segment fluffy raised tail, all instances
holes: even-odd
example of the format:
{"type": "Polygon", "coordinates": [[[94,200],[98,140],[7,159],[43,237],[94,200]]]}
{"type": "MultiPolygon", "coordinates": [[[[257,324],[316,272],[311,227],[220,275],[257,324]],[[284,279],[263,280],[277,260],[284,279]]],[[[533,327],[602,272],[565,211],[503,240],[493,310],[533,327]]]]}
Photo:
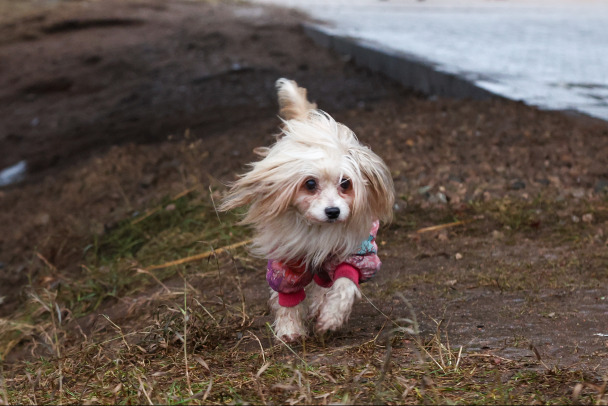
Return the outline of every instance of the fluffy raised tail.
{"type": "Polygon", "coordinates": [[[316,104],[310,103],[307,99],[307,93],[306,89],[299,87],[295,81],[282,78],[277,80],[276,84],[280,109],[279,115],[286,120],[296,119],[297,120],[305,120],[307,117],[310,110],[316,109],[316,104]]]}

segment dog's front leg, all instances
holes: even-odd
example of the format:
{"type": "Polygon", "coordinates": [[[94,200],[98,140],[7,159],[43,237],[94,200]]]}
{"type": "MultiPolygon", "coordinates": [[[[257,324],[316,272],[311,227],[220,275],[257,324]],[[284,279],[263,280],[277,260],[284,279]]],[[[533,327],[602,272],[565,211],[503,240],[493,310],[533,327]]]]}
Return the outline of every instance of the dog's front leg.
{"type": "Polygon", "coordinates": [[[309,303],[308,312],[308,319],[311,320],[315,319],[318,317],[325,300],[325,296],[329,289],[321,286],[315,283],[311,283],[307,289],[307,298],[309,303]]]}
{"type": "Polygon", "coordinates": [[[325,297],[316,323],[316,331],[320,333],[338,330],[349,318],[355,300],[361,298],[361,294],[356,284],[348,278],[342,277],[337,279],[329,290],[325,293],[325,297]]]}
{"type": "Polygon", "coordinates": [[[274,323],[275,333],[280,339],[286,342],[294,342],[306,336],[306,330],[303,322],[306,314],[306,309],[303,302],[293,307],[285,307],[280,305],[278,301],[278,293],[272,290],[269,302],[270,307],[274,315],[275,319],[274,323]]]}

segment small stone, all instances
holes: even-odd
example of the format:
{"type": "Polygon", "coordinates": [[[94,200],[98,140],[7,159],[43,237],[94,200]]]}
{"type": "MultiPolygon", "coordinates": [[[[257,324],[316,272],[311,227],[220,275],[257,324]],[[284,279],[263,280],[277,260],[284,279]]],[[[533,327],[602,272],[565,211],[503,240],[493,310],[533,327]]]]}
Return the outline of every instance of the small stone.
{"type": "Polygon", "coordinates": [[[156,182],[156,175],[153,173],[146,173],[148,174],[144,174],[140,180],[140,186],[146,188],[150,186],[154,183],[156,182]]]}
{"type": "Polygon", "coordinates": [[[500,231],[496,230],[495,229],[492,233],[492,238],[498,240],[500,240],[504,238],[504,233],[500,231]]]}
{"type": "Polygon", "coordinates": [[[172,203],[172,204],[167,205],[165,208],[166,211],[174,211],[176,209],[176,205],[172,203]]]}
{"type": "Polygon", "coordinates": [[[511,183],[510,188],[512,190],[519,190],[527,188],[525,182],[521,180],[518,180],[511,183]]]}
{"type": "Polygon", "coordinates": [[[551,183],[552,185],[557,186],[561,186],[561,180],[556,176],[552,176],[551,175],[547,176],[547,178],[551,183]]]}
{"type": "Polygon", "coordinates": [[[536,179],[536,182],[544,186],[548,186],[552,183],[548,180],[550,179],[543,178],[539,178],[541,179],[536,179]]]}
{"type": "MultiPolygon", "coordinates": [[[[604,236],[604,230],[602,228],[598,228],[597,231],[597,232],[594,238],[598,239],[599,240],[603,238],[604,236]]],[[[0,268],[1,270],[1,266],[0,268]]]]}
{"type": "Polygon", "coordinates": [[[592,213],[587,213],[582,216],[582,221],[586,223],[592,223],[594,218],[592,213]]]}
{"type": "Polygon", "coordinates": [[[596,183],[594,187],[594,191],[597,193],[606,192],[608,192],[608,179],[599,179],[596,183]]]}
{"type": "Polygon", "coordinates": [[[455,182],[458,183],[464,183],[464,178],[458,175],[450,174],[448,180],[449,181],[455,182]]]}
{"type": "Polygon", "coordinates": [[[50,215],[46,213],[40,213],[35,219],[35,221],[34,221],[37,226],[44,226],[48,224],[50,220],[50,215]]]}
{"type": "Polygon", "coordinates": [[[457,260],[461,260],[463,257],[464,256],[460,253],[456,253],[455,255],[455,259],[457,260]]]}
{"type": "Polygon", "coordinates": [[[580,222],[580,218],[578,216],[574,215],[572,215],[572,219],[573,223],[578,223],[580,222]]]}
{"type": "Polygon", "coordinates": [[[585,190],[581,188],[576,188],[571,191],[572,196],[576,198],[581,198],[585,196],[585,190]]]}

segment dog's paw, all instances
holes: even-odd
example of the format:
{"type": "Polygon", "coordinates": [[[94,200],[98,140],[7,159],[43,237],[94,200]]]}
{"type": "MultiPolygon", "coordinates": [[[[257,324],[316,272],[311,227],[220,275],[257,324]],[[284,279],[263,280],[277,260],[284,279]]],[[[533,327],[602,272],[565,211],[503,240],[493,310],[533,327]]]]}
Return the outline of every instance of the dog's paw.
{"type": "Polygon", "coordinates": [[[306,337],[307,333],[304,323],[304,319],[306,311],[303,302],[293,307],[283,307],[278,304],[278,295],[274,291],[269,301],[270,306],[274,313],[275,318],[274,325],[274,332],[278,338],[286,342],[295,342],[302,338],[306,337]]]}
{"type": "Polygon", "coordinates": [[[342,327],[349,317],[354,303],[356,299],[360,298],[360,293],[358,288],[354,282],[346,278],[338,278],[325,295],[325,298],[319,312],[315,328],[316,332],[321,334],[327,331],[335,331],[342,327]]]}
{"type": "Polygon", "coordinates": [[[339,316],[334,314],[325,313],[321,313],[318,318],[315,327],[315,332],[318,334],[323,334],[329,331],[336,331],[342,327],[346,320],[343,316],[339,316]]]}
{"type": "Polygon", "coordinates": [[[293,333],[295,334],[279,335],[280,340],[286,343],[293,343],[298,342],[302,339],[306,337],[305,335],[301,335],[297,334],[293,333]]]}
{"type": "Polygon", "coordinates": [[[291,308],[283,308],[278,311],[275,318],[275,335],[285,342],[294,342],[306,337],[307,333],[300,314],[296,306],[291,308]]]}

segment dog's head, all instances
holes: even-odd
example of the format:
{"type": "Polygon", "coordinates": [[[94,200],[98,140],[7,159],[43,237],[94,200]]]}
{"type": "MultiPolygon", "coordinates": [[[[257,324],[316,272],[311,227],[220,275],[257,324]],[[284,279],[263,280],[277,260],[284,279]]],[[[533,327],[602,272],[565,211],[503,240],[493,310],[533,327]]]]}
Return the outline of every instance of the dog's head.
{"type": "Polygon", "coordinates": [[[282,132],[273,146],[259,149],[262,160],[251,164],[251,170],[234,183],[220,208],[225,210],[244,205],[250,205],[244,221],[259,229],[276,222],[285,227],[286,221],[280,221],[285,217],[296,217],[299,222],[322,229],[339,226],[348,233],[351,223],[359,234],[369,231],[370,223],[375,219],[391,221],[394,198],[393,182],[388,168],[381,158],[359,142],[352,131],[307,101],[305,91],[292,81],[280,79],[277,83],[281,116],[283,120],[282,132]]]}
{"type": "Polygon", "coordinates": [[[368,148],[360,144],[352,131],[323,112],[311,109],[305,119],[291,119],[284,122],[283,135],[264,158],[271,167],[282,168],[277,173],[280,183],[289,186],[290,193],[283,195],[285,208],[293,207],[307,222],[320,224],[343,223],[360,219],[368,222],[374,218],[389,220],[392,214],[393,188],[389,170],[381,159],[368,148]]]}
{"type": "Polygon", "coordinates": [[[367,147],[360,144],[353,132],[327,114],[318,110],[306,100],[306,89],[299,88],[295,82],[280,78],[277,84],[283,124],[282,133],[272,148],[263,148],[258,151],[263,159],[252,164],[252,169],[235,182],[221,208],[225,210],[244,205],[251,204],[245,223],[265,221],[293,209],[309,223],[336,223],[347,222],[355,217],[378,218],[385,221],[391,220],[394,198],[393,183],[389,170],[383,161],[367,147]]]}

